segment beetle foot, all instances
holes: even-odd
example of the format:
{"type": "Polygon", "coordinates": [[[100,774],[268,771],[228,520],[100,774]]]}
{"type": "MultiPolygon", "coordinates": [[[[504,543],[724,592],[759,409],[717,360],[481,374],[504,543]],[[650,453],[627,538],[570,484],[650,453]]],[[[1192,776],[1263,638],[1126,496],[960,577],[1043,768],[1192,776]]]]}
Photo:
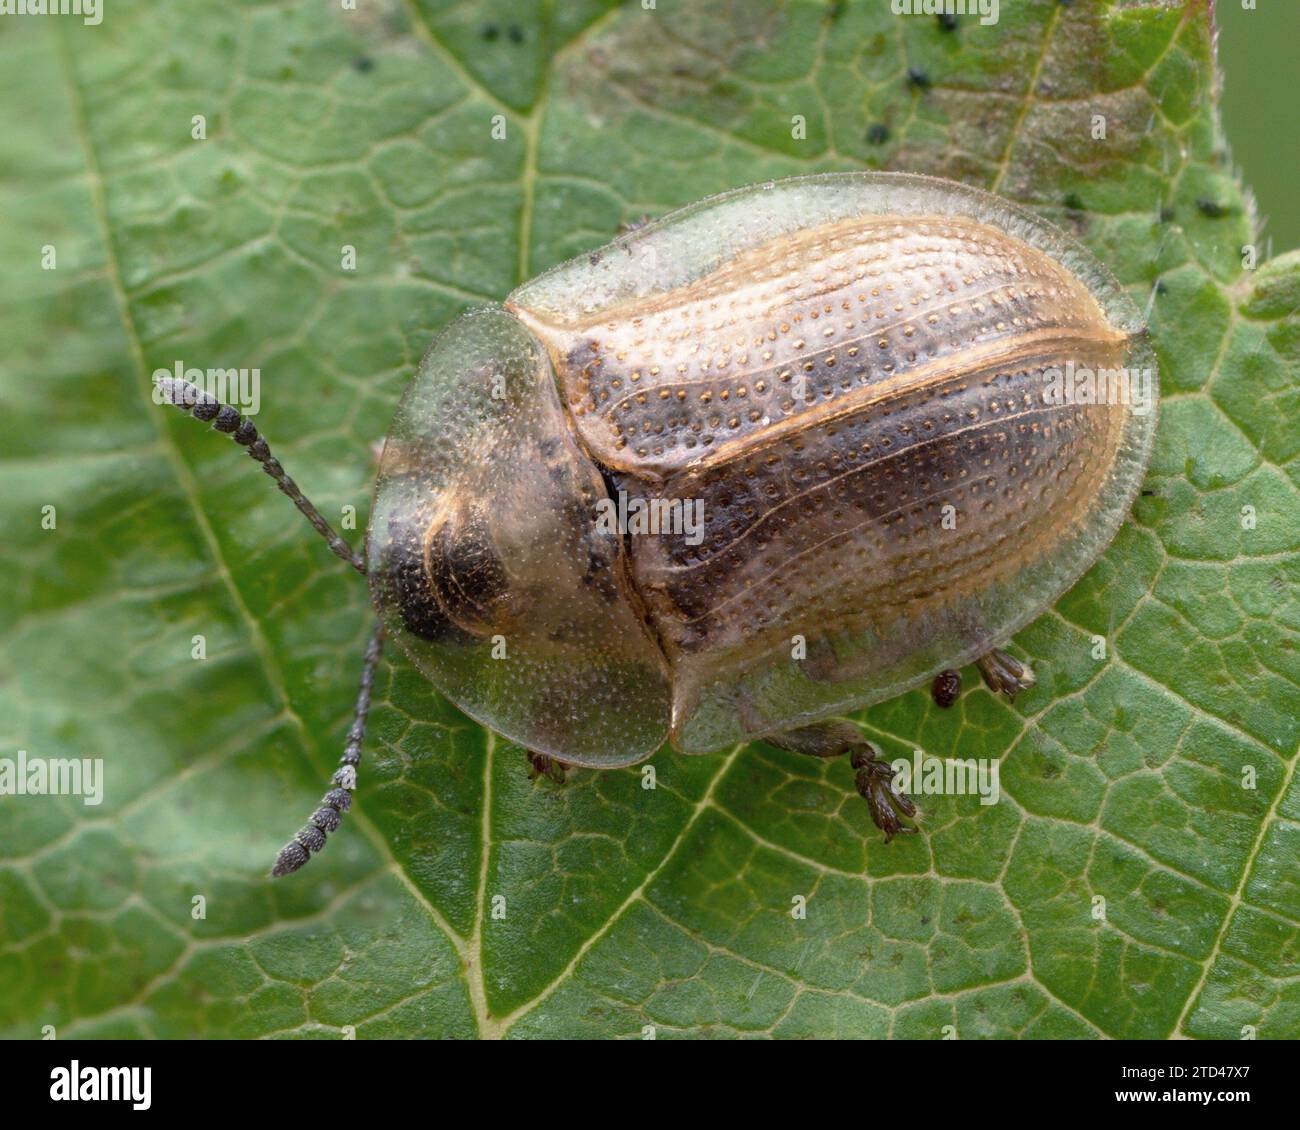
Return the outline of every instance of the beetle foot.
{"type": "Polygon", "coordinates": [[[1036,678],[1031,668],[1000,649],[994,649],[976,659],[976,664],[985,683],[992,692],[1004,694],[1009,700],[1014,701],[1017,693],[1035,685],[1036,678]]]}
{"type": "Polygon", "coordinates": [[[893,782],[895,771],[888,763],[877,758],[878,751],[869,742],[851,752],[850,763],[855,772],[855,782],[858,793],[866,800],[874,822],[885,834],[885,843],[890,842],[895,835],[915,833],[917,829],[902,822],[903,818],[914,819],[917,813],[915,805],[907,795],[896,788],[893,782]]]}
{"type": "Polygon", "coordinates": [[[912,801],[893,785],[894,771],[891,765],[881,759],[879,749],[861,738],[861,731],[852,724],[840,719],[812,724],[776,734],[766,735],[762,740],[775,747],[824,759],[848,754],[855,777],[856,790],[867,801],[874,823],[884,831],[887,843],[896,835],[913,833],[918,830],[903,823],[903,819],[914,819],[918,812],[912,801]]]}
{"type": "Polygon", "coordinates": [[[525,754],[530,767],[529,776],[531,780],[535,780],[540,776],[544,776],[557,785],[563,785],[566,781],[566,764],[553,757],[536,751],[526,750],[525,754]]]}
{"type": "Polygon", "coordinates": [[[946,669],[934,677],[931,689],[932,698],[936,705],[942,708],[949,708],[955,703],[961,692],[961,680],[960,675],[956,670],[946,669]]]}

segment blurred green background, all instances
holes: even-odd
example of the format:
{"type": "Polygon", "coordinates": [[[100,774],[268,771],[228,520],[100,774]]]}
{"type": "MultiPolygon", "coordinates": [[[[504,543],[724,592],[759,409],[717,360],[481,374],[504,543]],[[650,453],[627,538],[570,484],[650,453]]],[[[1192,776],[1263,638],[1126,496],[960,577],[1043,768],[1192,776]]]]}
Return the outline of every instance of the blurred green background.
{"type": "Polygon", "coordinates": [[[1222,113],[1226,136],[1230,139],[1234,161],[1241,168],[1245,183],[1255,191],[1261,218],[1268,220],[1263,228],[1264,248],[1271,235],[1274,255],[1300,246],[1300,208],[1297,179],[1300,168],[1300,126],[1297,122],[1297,79],[1300,70],[1295,57],[1300,44],[1300,0],[1257,0],[1255,10],[1243,9],[1242,0],[1219,0],[1216,9],[1220,29],[1219,50],[1224,79],[1222,113]]]}

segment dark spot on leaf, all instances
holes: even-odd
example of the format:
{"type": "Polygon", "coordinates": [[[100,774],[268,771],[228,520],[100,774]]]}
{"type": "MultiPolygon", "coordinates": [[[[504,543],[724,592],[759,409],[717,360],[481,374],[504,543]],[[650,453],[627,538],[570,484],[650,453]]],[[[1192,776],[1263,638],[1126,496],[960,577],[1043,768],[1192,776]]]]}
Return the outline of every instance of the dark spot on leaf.
{"type": "Polygon", "coordinates": [[[1064,207],[1072,211],[1084,211],[1084,204],[1080,196],[1076,192],[1071,192],[1066,195],[1063,200],[1064,207]]]}
{"type": "Polygon", "coordinates": [[[519,44],[523,43],[525,39],[523,30],[518,25],[511,25],[508,29],[507,34],[509,39],[512,43],[519,44]]]}
{"type": "Polygon", "coordinates": [[[869,127],[866,135],[868,142],[874,145],[884,144],[891,137],[891,132],[887,126],[881,123],[875,123],[869,127]]]}
{"type": "Polygon", "coordinates": [[[957,19],[955,15],[951,13],[937,13],[937,20],[941,31],[951,32],[956,30],[958,25],[957,19]]]}
{"type": "Polygon", "coordinates": [[[358,72],[365,73],[371,71],[374,67],[374,61],[365,56],[358,56],[353,62],[353,66],[358,72]]]}
{"type": "Polygon", "coordinates": [[[932,84],[931,79],[927,72],[920,68],[914,67],[909,67],[907,74],[907,81],[909,85],[916,89],[928,89],[932,84]]]}
{"type": "Polygon", "coordinates": [[[827,7],[826,18],[827,22],[835,22],[842,16],[846,8],[846,0],[829,0],[827,7]]]}
{"type": "Polygon", "coordinates": [[[1159,222],[1164,223],[1171,222],[1174,218],[1174,210],[1170,207],[1161,207],[1159,210],[1159,222]]]}
{"type": "Polygon", "coordinates": [[[1215,201],[1204,198],[1200,198],[1196,200],[1196,205],[1199,211],[1208,218],[1215,219],[1223,218],[1229,214],[1230,209],[1222,205],[1215,201]]]}
{"type": "Polygon", "coordinates": [[[484,24],[480,30],[480,37],[489,42],[495,41],[499,37],[500,31],[496,24],[484,24]]]}

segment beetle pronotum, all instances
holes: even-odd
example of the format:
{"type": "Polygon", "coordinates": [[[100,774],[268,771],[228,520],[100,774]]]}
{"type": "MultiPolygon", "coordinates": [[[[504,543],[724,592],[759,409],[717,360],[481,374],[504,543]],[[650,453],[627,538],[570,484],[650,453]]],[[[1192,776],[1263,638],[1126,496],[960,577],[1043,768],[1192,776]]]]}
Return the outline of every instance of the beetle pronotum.
{"type": "Polygon", "coordinates": [[[341,558],[367,577],[380,622],[367,650],[354,721],[333,787],[307,825],[280,852],[273,874],[297,870],[337,827],[354,790],[373,675],[385,633],[465,713],[524,746],[536,771],[554,774],[562,764],[611,769],[644,760],[667,740],[681,752],[709,752],[753,737],[818,758],[849,753],[858,789],[888,839],[916,813],[875,748],[838,714],[891,697],[936,677],[935,699],[948,706],[958,693],[949,669],[974,660],[991,689],[1013,697],[1034,675],[996,646],[1050,605],[1109,544],[1142,480],[1154,429],[1155,364],[1138,309],[1084,247],[1031,213],[979,190],[911,174],[842,173],[791,179],[727,193],[670,214],[516,289],[502,305],[465,313],[429,347],[397,410],[382,456],[364,557],[347,545],[289,479],[251,423],[181,379],[159,380],[163,397],[242,443],[341,558]],[[1059,373],[1131,374],[1150,383],[1145,397],[1060,395],[1059,373]],[[696,528],[628,528],[627,514],[674,513],[673,504],[694,507],[696,528]]]}

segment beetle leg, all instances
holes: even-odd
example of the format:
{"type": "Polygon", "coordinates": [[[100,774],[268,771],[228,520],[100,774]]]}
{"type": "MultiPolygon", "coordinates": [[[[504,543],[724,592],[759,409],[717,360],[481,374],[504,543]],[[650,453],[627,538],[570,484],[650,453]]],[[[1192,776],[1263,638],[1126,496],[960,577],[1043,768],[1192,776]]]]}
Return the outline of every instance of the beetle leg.
{"type": "Polygon", "coordinates": [[[1018,692],[1033,686],[1037,681],[1031,668],[1000,649],[994,649],[977,658],[976,664],[985,683],[992,692],[1004,694],[1009,700],[1013,700],[1018,692]]]}
{"type": "Polygon", "coordinates": [[[762,740],[778,748],[821,758],[827,758],[849,754],[858,793],[866,800],[874,822],[883,831],[887,843],[896,835],[914,833],[917,829],[906,824],[902,820],[915,818],[917,810],[910,798],[893,785],[894,769],[881,759],[879,749],[863,739],[859,730],[848,722],[825,722],[802,727],[779,734],[766,736],[762,740]]]}
{"type": "Polygon", "coordinates": [[[566,782],[566,764],[551,756],[530,750],[525,750],[525,755],[530,767],[529,777],[534,780],[539,776],[545,776],[555,784],[562,785],[566,782]]]}
{"type": "Polygon", "coordinates": [[[955,703],[961,692],[961,678],[958,672],[950,669],[946,669],[934,677],[931,688],[931,695],[936,705],[942,708],[949,708],[955,703]]]}
{"type": "Polygon", "coordinates": [[[850,760],[855,771],[855,784],[858,792],[866,800],[875,824],[884,831],[886,844],[896,835],[914,833],[917,829],[903,823],[902,818],[915,819],[917,811],[913,802],[893,785],[894,769],[889,764],[875,756],[879,751],[869,743],[864,742],[862,747],[853,751],[850,760]]]}

